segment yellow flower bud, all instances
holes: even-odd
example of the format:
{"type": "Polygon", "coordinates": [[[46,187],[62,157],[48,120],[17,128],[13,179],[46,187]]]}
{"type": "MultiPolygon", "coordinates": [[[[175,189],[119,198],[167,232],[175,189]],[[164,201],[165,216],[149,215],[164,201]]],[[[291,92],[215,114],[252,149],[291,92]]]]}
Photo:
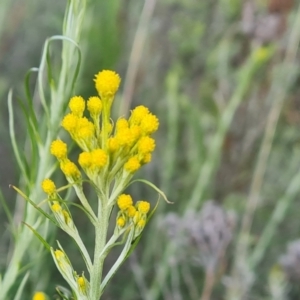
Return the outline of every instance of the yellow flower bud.
{"type": "Polygon", "coordinates": [[[54,193],[55,193],[56,189],[56,187],[53,181],[49,179],[45,179],[45,181],[44,179],[41,185],[43,190],[46,194],[50,195],[54,193]]]}
{"type": "Polygon", "coordinates": [[[42,292],[35,292],[34,296],[33,296],[32,300],[46,300],[47,298],[47,296],[42,292]]]}
{"type": "Polygon", "coordinates": [[[147,214],[149,212],[150,208],[150,203],[146,201],[139,201],[136,206],[137,206],[138,211],[142,213],[143,214],[147,214]]]}
{"type": "Polygon", "coordinates": [[[125,210],[133,204],[133,201],[130,195],[123,194],[119,196],[117,201],[118,207],[119,205],[120,210],[125,210]]]}
{"type": "Polygon", "coordinates": [[[75,96],[71,98],[69,102],[69,107],[72,113],[77,116],[81,118],[85,109],[85,100],[80,96],[75,96]]]}
{"type": "Polygon", "coordinates": [[[120,77],[116,72],[108,70],[104,70],[95,75],[95,80],[94,78],[96,88],[101,98],[109,98],[114,96],[118,89],[121,81],[120,77]]]}
{"type": "Polygon", "coordinates": [[[61,160],[66,158],[67,154],[67,144],[60,140],[56,140],[51,143],[50,150],[51,154],[55,156],[57,159],[61,160]]]}

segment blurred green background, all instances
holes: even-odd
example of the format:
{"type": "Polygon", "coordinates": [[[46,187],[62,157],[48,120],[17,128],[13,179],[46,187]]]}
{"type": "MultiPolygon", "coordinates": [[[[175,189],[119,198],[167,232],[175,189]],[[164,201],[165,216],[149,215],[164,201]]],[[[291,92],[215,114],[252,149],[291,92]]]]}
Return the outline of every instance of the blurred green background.
{"type": "MultiPolygon", "coordinates": [[[[165,192],[172,205],[160,201],[158,210],[146,229],[133,257],[125,263],[110,284],[103,299],[199,299],[204,285],[205,270],[191,262],[184,261],[198,290],[192,297],[180,260],[176,262],[176,251],[166,252],[172,242],[163,235],[163,221],[170,211],[182,216],[188,209],[198,211],[206,200],[213,199],[236,214],[235,235],[226,255],[226,266],[215,285],[210,299],[222,300],[228,287],[224,278],[231,276],[235,267],[239,238],[245,214],[253,217],[249,257],[255,248],[275,209],[273,232],[266,233],[270,238],[263,255],[253,270],[255,280],[247,299],[276,299],[270,292],[268,285],[271,270],[285,251],[288,243],[300,237],[300,206],[299,189],[300,143],[299,34],[299,1],[285,0],[212,0],[208,1],[200,0],[113,0],[107,1],[89,0],[87,8],[80,47],[84,55],[75,92],[85,97],[95,94],[92,78],[100,70],[109,68],[118,72],[122,78],[122,85],[114,107],[115,117],[142,103],[160,118],[160,129],[155,135],[157,147],[152,162],[135,175],[153,182],[165,192]],[[163,270],[168,270],[165,276],[159,277],[163,270]],[[174,281],[174,273],[179,277],[174,281]]],[[[13,154],[8,131],[7,93],[13,87],[15,98],[24,98],[23,81],[27,70],[39,65],[44,42],[47,37],[61,34],[65,5],[65,1],[2,0],[0,4],[0,136],[0,184],[4,199],[12,212],[21,205],[15,203],[15,192],[8,188],[9,184],[18,184],[20,178],[13,154]]],[[[0,208],[0,271],[4,272],[11,250],[8,246],[11,239],[9,225],[4,209],[0,208]]],[[[57,273],[49,256],[44,269],[49,271],[49,282],[44,282],[45,292],[53,296],[55,285],[64,285],[63,279],[57,273]]],[[[148,199],[154,206],[158,196],[150,188],[136,184],[129,191],[137,199],[148,199]]],[[[300,299],[300,290],[297,283],[287,274],[287,286],[286,299],[300,299]]],[[[15,118],[20,146],[26,133],[25,121],[20,109],[15,118]]],[[[92,235],[78,213],[78,226],[86,233],[87,245],[92,244],[92,235]]],[[[70,256],[77,270],[83,268],[76,251],[70,256]]],[[[36,288],[32,281],[26,289],[29,296],[36,288]]],[[[65,250],[69,253],[73,251],[74,245],[66,243],[65,250]]],[[[114,261],[117,251],[108,258],[107,267],[114,261]]],[[[63,233],[58,233],[57,239],[65,239],[63,233]]],[[[15,215],[16,222],[20,222],[20,217],[15,215]]]]}

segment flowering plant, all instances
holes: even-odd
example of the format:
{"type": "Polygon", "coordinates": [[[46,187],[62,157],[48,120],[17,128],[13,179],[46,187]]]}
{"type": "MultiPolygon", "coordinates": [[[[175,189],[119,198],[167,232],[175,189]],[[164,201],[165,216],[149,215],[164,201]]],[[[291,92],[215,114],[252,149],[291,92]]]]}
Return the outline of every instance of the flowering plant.
{"type": "MultiPolygon", "coordinates": [[[[69,184],[65,187],[57,188],[54,182],[48,178],[43,180],[42,189],[47,195],[47,200],[53,215],[47,213],[27,198],[39,211],[74,239],[81,253],[88,272],[88,278],[83,273],[79,275],[73,268],[71,262],[63,248],[58,241],[58,249],[54,249],[32,228],[28,225],[51,252],[54,261],[58,269],[71,288],[73,296],[77,300],[100,299],[105,287],[114,274],[136,245],[143,230],[149,218],[150,202],[140,200],[135,203],[130,195],[122,193],[129,184],[134,174],[141,166],[151,161],[151,154],[155,148],[155,140],[150,136],[158,129],[159,123],[158,118],[154,115],[144,106],[139,106],[133,109],[129,118],[120,117],[114,124],[111,118],[111,108],[121,80],[118,74],[109,70],[105,70],[98,73],[94,80],[98,95],[89,98],[87,102],[80,96],[72,97],[69,102],[70,112],[63,119],[61,124],[81,150],[78,159],[79,168],[75,163],[68,158],[68,148],[66,143],[59,139],[53,141],[50,148],[51,154],[57,158],[61,170],[69,184]],[[93,259],[91,258],[79,233],[66,201],[60,196],[59,192],[66,187],[73,187],[80,202],[80,207],[95,228],[95,243],[93,259]],[[103,276],[103,266],[105,258],[113,247],[120,244],[124,245],[118,258],[107,274],[103,276]],[[115,227],[112,236],[107,240],[108,230],[113,208],[117,205],[119,209],[115,222],[115,227]],[[97,198],[96,200],[87,199],[83,186],[86,181],[94,188],[97,198]],[[97,213],[93,210],[91,201],[97,201],[97,213]],[[90,120],[84,116],[86,108],[90,116],[90,120]]],[[[160,194],[164,196],[162,192],[151,183],[144,181],[156,189],[160,194]]]]}

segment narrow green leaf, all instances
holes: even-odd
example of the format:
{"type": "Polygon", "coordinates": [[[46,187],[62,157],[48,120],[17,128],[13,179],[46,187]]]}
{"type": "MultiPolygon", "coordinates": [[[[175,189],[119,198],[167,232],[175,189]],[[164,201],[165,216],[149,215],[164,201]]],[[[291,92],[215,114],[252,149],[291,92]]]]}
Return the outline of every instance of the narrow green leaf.
{"type": "Polygon", "coordinates": [[[31,74],[34,72],[38,73],[39,69],[37,68],[31,68],[25,75],[24,84],[24,88],[27,101],[30,118],[32,122],[32,126],[36,129],[38,128],[38,123],[35,112],[33,104],[33,100],[30,91],[30,82],[31,74]]]}
{"type": "Polygon", "coordinates": [[[9,122],[9,129],[10,137],[14,153],[15,156],[22,175],[25,180],[25,181],[28,186],[30,184],[29,179],[26,172],[26,168],[24,164],[25,158],[21,157],[21,156],[17,143],[15,134],[14,121],[14,112],[12,102],[12,90],[10,90],[8,96],[8,102],[9,122]]]}
{"type": "Polygon", "coordinates": [[[146,180],[142,179],[138,179],[131,181],[128,185],[128,186],[136,182],[140,182],[144,183],[149,186],[151,187],[161,195],[165,201],[169,204],[173,204],[174,202],[169,201],[166,196],[164,192],[162,191],[152,183],[146,180]]]}
{"type": "Polygon", "coordinates": [[[4,198],[1,188],[0,190],[0,202],[2,205],[5,213],[8,219],[10,224],[13,224],[13,218],[9,209],[4,198]]]}
{"type": "Polygon", "coordinates": [[[19,285],[16,295],[15,294],[14,300],[19,300],[23,299],[23,291],[26,283],[29,277],[30,272],[27,272],[23,278],[20,285],[19,285]]]}
{"type": "Polygon", "coordinates": [[[46,241],[34,228],[28,224],[24,222],[22,223],[27,226],[35,235],[43,244],[48,251],[50,251],[51,246],[46,242],[46,241]]]}
{"type": "Polygon", "coordinates": [[[59,226],[57,222],[52,216],[47,213],[42,209],[38,206],[37,206],[35,202],[34,202],[25,195],[21,190],[16,187],[12,185],[9,187],[11,187],[16,191],[28,202],[43,215],[53,223],[57,226],[59,227],[59,226]]]}

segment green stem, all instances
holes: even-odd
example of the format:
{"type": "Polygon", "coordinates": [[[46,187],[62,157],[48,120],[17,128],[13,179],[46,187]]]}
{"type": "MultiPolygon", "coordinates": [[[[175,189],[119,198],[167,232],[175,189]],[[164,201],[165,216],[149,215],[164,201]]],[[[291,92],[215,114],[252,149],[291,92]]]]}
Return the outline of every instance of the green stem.
{"type": "Polygon", "coordinates": [[[101,293],[101,285],[103,266],[105,256],[100,257],[100,255],[105,247],[106,243],[107,233],[108,228],[111,209],[106,206],[105,201],[99,199],[98,221],[97,221],[95,229],[95,243],[94,258],[94,262],[91,273],[90,280],[90,295],[91,299],[96,300],[100,299],[101,293]]]}

